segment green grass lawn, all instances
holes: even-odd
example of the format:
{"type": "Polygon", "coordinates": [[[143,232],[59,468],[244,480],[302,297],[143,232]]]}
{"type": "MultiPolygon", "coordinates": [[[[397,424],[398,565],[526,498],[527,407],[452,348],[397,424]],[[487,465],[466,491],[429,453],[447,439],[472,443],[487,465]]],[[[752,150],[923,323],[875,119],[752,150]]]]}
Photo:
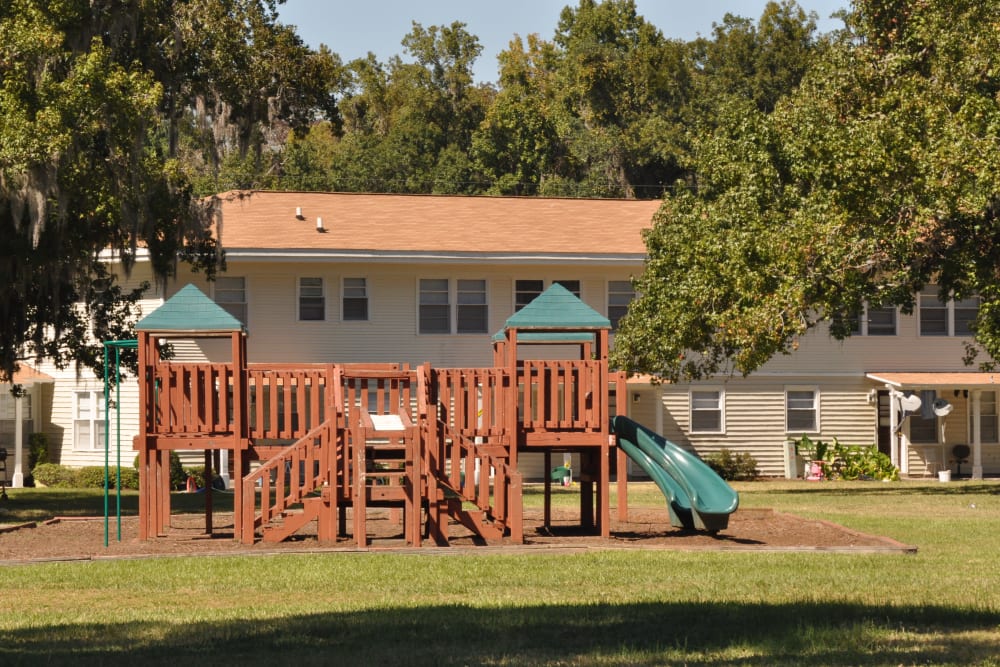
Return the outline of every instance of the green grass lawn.
{"type": "MultiPolygon", "coordinates": [[[[135,663],[493,665],[708,665],[1000,665],[1000,483],[914,483],[765,482],[738,484],[743,507],[769,507],[888,536],[920,548],[916,555],[821,553],[619,551],[572,554],[510,554],[454,555],[369,553],[183,558],[41,564],[0,568],[4,606],[0,616],[0,665],[135,663]]],[[[103,496],[78,492],[14,490],[0,522],[17,516],[103,513],[103,496]]],[[[630,505],[654,505],[664,502],[650,485],[630,485],[630,505]]],[[[560,489],[555,502],[574,503],[573,494],[560,489]]],[[[124,512],[134,512],[134,496],[124,497],[124,512]]],[[[525,503],[538,504],[540,496],[532,488],[525,503]]]]}

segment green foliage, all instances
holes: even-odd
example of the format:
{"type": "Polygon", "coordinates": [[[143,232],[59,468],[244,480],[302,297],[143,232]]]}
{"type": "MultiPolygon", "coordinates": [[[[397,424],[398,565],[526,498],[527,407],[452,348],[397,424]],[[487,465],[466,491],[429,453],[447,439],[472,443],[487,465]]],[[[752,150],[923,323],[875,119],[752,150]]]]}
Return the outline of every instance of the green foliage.
{"type": "Polygon", "coordinates": [[[28,469],[33,470],[38,464],[49,463],[48,436],[44,433],[36,432],[29,434],[29,446],[28,469]]]}
{"type": "Polygon", "coordinates": [[[180,490],[186,488],[187,474],[176,451],[171,450],[169,460],[169,472],[171,489],[176,490],[180,490]]]}
{"type": "Polygon", "coordinates": [[[59,464],[51,463],[42,463],[32,469],[32,476],[36,484],[40,484],[47,487],[62,488],[74,488],[78,486],[76,477],[76,473],[74,469],[59,464]]]}
{"type": "Polygon", "coordinates": [[[703,458],[704,462],[716,472],[719,476],[728,481],[750,481],[757,478],[757,460],[748,452],[733,453],[727,448],[723,448],[719,452],[710,454],[703,458]]]}
{"type": "MultiPolygon", "coordinates": [[[[101,466],[86,466],[79,468],[73,468],[59,464],[43,463],[33,468],[32,473],[35,482],[47,487],[69,489],[98,488],[104,488],[105,482],[105,468],[101,466]]],[[[121,477],[121,489],[139,489],[138,471],[132,468],[123,468],[119,470],[116,466],[111,466],[108,470],[110,488],[117,488],[119,473],[121,477]]]]}
{"type": "Polygon", "coordinates": [[[193,183],[256,184],[259,179],[246,171],[267,171],[261,156],[273,128],[301,130],[320,113],[336,117],[332,91],[338,82],[340,63],[329,51],[310,52],[290,28],[277,24],[273,0],[152,1],[135,3],[51,2],[47,0],[13,0],[0,4],[0,225],[0,379],[9,379],[19,361],[31,356],[49,358],[61,367],[73,362],[99,371],[102,340],[130,338],[146,283],[123,289],[99,262],[101,252],[114,252],[127,276],[141,247],[148,252],[155,277],[162,281],[174,273],[179,259],[212,276],[223,258],[210,232],[211,203],[198,200],[193,183]]]}
{"type": "Polygon", "coordinates": [[[990,358],[1000,358],[1000,287],[995,268],[1000,262],[1000,151],[995,150],[1000,120],[1000,34],[993,28],[996,4],[962,0],[952,3],[857,2],[847,18],[847,30],[826,42],[795,92],[776,104],[771,115],[745,100],[724,100],[711,128],[692,143],[693,188],[668,197],[647,238],[650,262],[636,286],[641,296],[616,337],[615,360],[626,370],[655,373],[673,379],[755,371],[776,354],[793,352],[801,335],[823,323],[837,339],[848,336],[865,303],[912,311],[915,292],[934,283],[942,295],[963,298],[977,293],[983,300],[975,326],[976,340],[990,358]]]}
{"type": "Polygon", "coordinates": [[[827,479],[899,481],[899,470],[891,462],[890,457],[878,451],[876,446],[843,445],[835,436],[830,443],[820,440],[813,440],[805,434],[794,441],[796,454],[812,462],[821,463],[823,477],[827,479]]]}

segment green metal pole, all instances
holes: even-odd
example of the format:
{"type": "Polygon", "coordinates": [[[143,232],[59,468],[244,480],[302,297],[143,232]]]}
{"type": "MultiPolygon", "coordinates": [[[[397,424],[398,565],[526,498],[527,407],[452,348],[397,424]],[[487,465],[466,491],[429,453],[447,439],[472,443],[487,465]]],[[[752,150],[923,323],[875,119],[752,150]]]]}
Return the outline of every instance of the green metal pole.
{"type": "Polygon", "coordinates": [[[120,387],[121,385],[120,364],[120,354],[121,346],[115,346],[116,356],[116,402],[115,406],[116,412],[116,438],[117,458],[116,462],[117,468],[117,484],[116,495],[117,505],[116,509],[117,517],[117,540],[121,543],[122,535],[121,506],[121,415],[120,387]]]}
{"type": "Polygon", "coordinates": [[[104,546],[108,548],[109,542],[109,416],[108,412],[109,392],[109,356],[108,343],[104,342],[104,397],[105,427],[104,431],[105,461],[104,494],[104,546]]]}

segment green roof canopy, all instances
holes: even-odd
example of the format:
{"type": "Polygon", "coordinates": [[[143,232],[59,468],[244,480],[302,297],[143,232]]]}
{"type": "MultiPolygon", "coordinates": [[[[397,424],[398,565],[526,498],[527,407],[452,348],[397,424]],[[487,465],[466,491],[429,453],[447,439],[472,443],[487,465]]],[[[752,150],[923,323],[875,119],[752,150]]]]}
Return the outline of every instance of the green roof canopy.
{"type": "Polygon", "coordinates": [[[231,332],[242,331],[244,327],[241,322],[205,295],[194,284],[188,284],[158,308],[137,323],[136,329],[141,331],[170,332],[182,331],[187,332],[210,332],[227,331],[231,332]]]}
{"type": "Polygon", "coordinates": [[[610,329],[610,321],[586,304],[560,284],[555,283],[523,308],[506,320],[505,329],[562,329],[583,330],[610,329]]]}

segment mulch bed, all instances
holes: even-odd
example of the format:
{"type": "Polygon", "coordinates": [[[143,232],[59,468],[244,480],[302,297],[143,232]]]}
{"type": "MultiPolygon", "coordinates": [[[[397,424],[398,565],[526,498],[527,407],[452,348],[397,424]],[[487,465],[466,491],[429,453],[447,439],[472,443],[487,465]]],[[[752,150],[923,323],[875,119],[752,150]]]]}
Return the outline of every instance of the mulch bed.
{"type": "MultiPolygon", "coordinates": [[[[554,510],[550,527],[543,526],[541,511],[525,511],[525,545],[508,543],[485,545],[459,525],[452,526],[450,547],[436,547],[428,540],[418,551],[430,553],[549,553],[607,549],[872,552],[899,553],[916,552],[915,548],[885,537],[860,533],[826,521],[812,520],[766,509],[740,509],[731,516],[728,529],[715,535],[671,528],[666,509],[630,508],[628,522],[618,522],[612,509],[611,539],[582,533],[572,512],[554,510]]],[[[0,531],[0,564],[53,561],[166,556],[259,554],[310,552],[359,551],[353,538],[341,538],[336,544],[321,543],[307,530],[280,544],[256,542],[253,546],[233,542],[232,514],[215,514],[213,535],[205,535],[205,517],[195,514],[174,514],[167,536],[140,542],[137,517],[122,517],[120,542],[116,517],[111,517],[107,529],[109,546],[105,547],[105,518],[60,518],[45,522],[3,527],[0,531]]],[[[370,542],[367,551],[401,550],[416,551],[403,543],[400,523],[387,510],[370,510],[368,522],[370,542]]]]}

